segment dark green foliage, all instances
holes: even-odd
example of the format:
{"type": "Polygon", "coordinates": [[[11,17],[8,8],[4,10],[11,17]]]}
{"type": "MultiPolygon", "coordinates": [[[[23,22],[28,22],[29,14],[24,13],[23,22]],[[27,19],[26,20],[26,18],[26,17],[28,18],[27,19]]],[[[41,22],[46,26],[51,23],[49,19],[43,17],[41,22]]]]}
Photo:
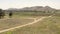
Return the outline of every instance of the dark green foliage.
{"type": "Polygon", "coordinates": [[[4,18],[5,14],[5,13],[1,8],[0,11],[0,19],[3,18],[4,18]]]}
{"type": "Polygon", "coordinates": [[[13,14],[12,12],[13,11],[9,12],[9,17],[11,18],[13,14]]]}

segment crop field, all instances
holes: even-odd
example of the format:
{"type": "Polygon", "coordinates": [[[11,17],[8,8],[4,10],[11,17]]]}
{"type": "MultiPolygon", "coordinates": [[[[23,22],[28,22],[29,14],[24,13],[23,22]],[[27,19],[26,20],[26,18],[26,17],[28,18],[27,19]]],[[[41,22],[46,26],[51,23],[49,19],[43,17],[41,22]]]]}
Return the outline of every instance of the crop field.
{"type": "Polygon", "coordinates": [[[17,29],[15,29],[15,30],[2,33],[0,34],[60,34],[60,17],[58,16],[53,16],[51,17],[43,19],[45,20],[40,21],[35,24],[34,24],[27,26],[17,29]]]}

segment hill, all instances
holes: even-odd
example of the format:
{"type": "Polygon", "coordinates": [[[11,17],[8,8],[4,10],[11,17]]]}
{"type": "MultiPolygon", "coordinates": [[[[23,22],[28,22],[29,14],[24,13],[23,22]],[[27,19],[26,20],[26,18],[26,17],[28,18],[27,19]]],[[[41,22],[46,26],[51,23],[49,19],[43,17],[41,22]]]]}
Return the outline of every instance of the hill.
{"type": "Polygon", "coordinates": [[[34,6],[32,7],[26,7],[18,9],[16,8],[12,8],[6,10],[8,11],[53,11],[57,10],[48,6],[42,7],[44,6],[34,6]]]}

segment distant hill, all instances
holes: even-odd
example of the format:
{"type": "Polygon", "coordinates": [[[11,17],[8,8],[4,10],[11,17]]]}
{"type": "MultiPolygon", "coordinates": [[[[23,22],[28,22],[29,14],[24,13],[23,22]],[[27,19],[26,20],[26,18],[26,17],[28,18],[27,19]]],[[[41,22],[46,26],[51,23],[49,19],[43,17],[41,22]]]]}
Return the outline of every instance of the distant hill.
{"type": "Polygon", "coordinates": [[[42,7],[44,6],[35,6],[31,7],[26,7],[19,9],[15,8],[11,8],[6,11],[26,11],[24,10],[29,11],[53,11],[57,10],[48,6],[42,7]]]}

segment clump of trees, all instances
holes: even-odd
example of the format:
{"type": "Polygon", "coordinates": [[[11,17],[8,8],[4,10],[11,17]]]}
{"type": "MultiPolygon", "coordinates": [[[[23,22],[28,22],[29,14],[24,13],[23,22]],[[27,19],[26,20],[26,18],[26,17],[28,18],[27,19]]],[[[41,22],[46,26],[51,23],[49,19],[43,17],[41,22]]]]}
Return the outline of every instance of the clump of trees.
{"type": "MultiPolygon", "coordinates": [[[[6,16],[5,10],[0,9],[0,19],[4,18],[4,16],[6,16]]],[[[9,11],[9,12],[8,16],[9,14],[9,18],[11,18],[13,13],[11,12],[13,11],[9,11]]]]}
{"type": "Polygon", "coordinates": [[[5,14],[5,13],[1,8],[0,11],[0,19],[3,18],[4,18],[5,14]]]}

